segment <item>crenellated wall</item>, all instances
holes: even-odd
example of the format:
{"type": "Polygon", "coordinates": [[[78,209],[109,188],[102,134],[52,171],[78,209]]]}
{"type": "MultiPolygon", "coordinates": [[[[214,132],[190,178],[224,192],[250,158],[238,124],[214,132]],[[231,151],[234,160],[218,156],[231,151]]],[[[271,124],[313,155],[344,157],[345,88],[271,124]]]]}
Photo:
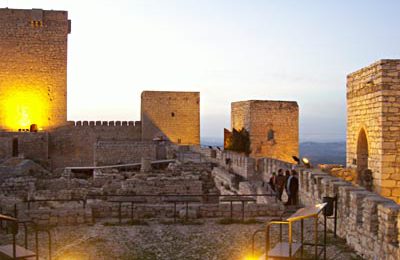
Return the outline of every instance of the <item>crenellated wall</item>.
{"type": "MultiPolygon", "coordinates": [[[[400,259],[400,250],[399,246],[400,232],[400,206],[393,201],[361,187],[352,185],[351,183],[316,169],[311,169],[297,168],[299,171],[299,181],[300,185],[299,194],[299,200],[302,205],[314,205],[322,202],[325,196],[333,197],[338,196],[338,212],[337,233],[339,237],[346,239],[347,244],[365,259],[386,259],[390,260],[400,259]]],[[[268,179],[273,171],[280,168],[290,168],[294,165],[287,164],[287,166],[280,161],[264,158],[265,167],[263,171],[263,178],[268,179]]],[[[332,232],[334,224],[332,220],[328,220],[328,227],[332,232]]]]}
{"type": "MultiPolygon", "coordinates": [[[[399,238],[399,232],[400,206],[394,202],[375,193],[368,191],[363,188],[354,186],[349,183],[325,173],[314,170],[303,170],[300,174],[300,201],[306,205],[321,203],[324,196],[338,196],[338,217],[337,232],[338,236],[346,239],[347,244],[353,248],[360,255],[366,259],[400,259],[399,238]]],[[[328,221],[328,226],[332,231],[333,227],[333,221],[328,221]]]]}
{"type": "MultiPolygon", "coordinates": [[[[93,166],[95,163],[95,145],[100,141],[124,141],[128,142],[139,141],[141,140],[141,123],[132,121],[78,121],[76,122],[70,121],[67,126],[55,129],[50,135],[49,140],[49,153],[53,168],[60,168],[68,166],[93,166]]],[[[118,163],[118,160],[113,163],[118,163]]]]}

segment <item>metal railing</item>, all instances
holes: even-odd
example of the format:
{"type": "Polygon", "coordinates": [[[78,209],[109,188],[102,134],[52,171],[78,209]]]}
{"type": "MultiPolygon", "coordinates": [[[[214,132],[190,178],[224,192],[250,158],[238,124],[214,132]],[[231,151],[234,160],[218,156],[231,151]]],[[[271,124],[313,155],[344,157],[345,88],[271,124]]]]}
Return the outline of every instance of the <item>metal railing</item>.
{"type": "Polygon", "coordinates": [[[32,203],[49,202],[82,202],[83,208],[86,208],[86,204],[87,202],[85,198],[73,198],[69,199],[29,199],[22,202],[27,204],[27,209],[29,210],[31,209],[31,205],[32,203]]]}
{"type": "MultiPolygon", "coordinates": [[[[108,195],[88,194],[85,200],[102,198],[106,198],[106,201],[119,204],[118,211],[119,222],[121,223],[122,213],[121,214],[122,207],[120,206],[124,203],[131,203],[131,219],[133,219],[133,203],[147,204],[151,204],[145,200],[138,202],[138,198],[161,198],[162,202],[174,204],[174,222],[176,222],[176,207],[177,203],[184,203],[186,206],[186,220],[188,213],[188,207],[189,203],[200,203],[203,201],[209,201],[209,198],[215,197],[218,198],[218,202],[225,202],[230,203],[231,207],[230,208],[231,212],[230,215],[232,219],[233,213],[233,208],[232,204],[235,202],[242,203],[242,220],[244,220],[244,206],[245,202],[255,202],[257,201],[249,201],[248,198],[253,197],[274,197],[277,202],[276,194],[271,192],[266,194],[239,194],[235,195],[207,194],[114,194],[108,195]],[[225,200],[227,201],[220,200],[220,198],[238,198],[238,200],[225,200]],[[114,198],[132,198],[132,200],[127,199],[119,200],[114,198]],[[202,198],[198,200],[194,200],[194,198],[202,198]],[[191,197],[194,201],[189,201],[191,197]],[[172,197],[176,200],[171,200],[172,197]],[[110,201],[109,198],[113,198],[110,201]]],[[[93,222],[95,222],[94,214],[92,214],[93,222]]]]}

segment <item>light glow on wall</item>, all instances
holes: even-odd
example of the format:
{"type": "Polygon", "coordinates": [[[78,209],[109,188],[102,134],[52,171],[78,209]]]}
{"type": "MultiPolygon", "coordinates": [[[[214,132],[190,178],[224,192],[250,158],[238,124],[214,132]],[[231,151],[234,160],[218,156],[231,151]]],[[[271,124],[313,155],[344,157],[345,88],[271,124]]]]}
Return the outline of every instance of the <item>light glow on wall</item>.
{"type": "Polygon", "coordinates": [[[49,104],[49,97],[46,96],[46,92],[37,91],[37,89],[47,89],[18,84],[8,88],[3,88],[4,92],[0,93],[0,108],[3,117],[1,123],[3,128],[12,131],[17,131],[20,129],[29,129],[31,124],[36,124],[39,128],[44,129],[48,126],[49,122],[48,118],[49,104]]]}

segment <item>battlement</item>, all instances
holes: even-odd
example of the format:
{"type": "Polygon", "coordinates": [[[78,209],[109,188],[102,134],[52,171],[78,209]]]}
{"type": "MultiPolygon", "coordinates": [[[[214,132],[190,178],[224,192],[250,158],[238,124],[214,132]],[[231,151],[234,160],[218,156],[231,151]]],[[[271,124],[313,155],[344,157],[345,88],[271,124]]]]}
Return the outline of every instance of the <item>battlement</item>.
{"type": "Polygon", "coordinates": [[[69,126],[80,127],[86,127],[84,126],[95,127],[103,126],[112,127],[141,127],[141,121],[68,121],[67,125],[69,126]]]}
{"type": "MultiPolygon", "coordinates": [[[[309,206],[324,202],[324,197],[337,197],[337,235],[346,240],[349,246],[366,259],[375,259],[378,254],[381,259],[390,259],[391,256],[396,256],[392,259],[397,259],[400,252],[399,240],[400,228],[399,220],[400,206],[393,201],[383,197],[373,192],[368,191],[364,188],[352,185],[351,183],[317,169],[310,169],[298,168],[299,188],[299,198],[302,205],[309,206]]],[[[258,173],[261,174],[262,178],[265,182],[269,181],[271,175],[279,169],[287,170],[298,166],[269,158],[263,158],[262,163],[258,162],[259,169],[258,173]]],[[[327,221],[327,228],[334,231],[334,221],[327,221]]]]}
{"type": "Polygon", "coordinates": [[[60,10],[60,11],[53,10],[31,9],[18,9],[0,8],[0,19],[9,20],[7,21],[14,20],[19,20],[22,22],[23,20],[30,19],[36,21],[40,20],[51,21],[64,21],[68,19],[68,13],[69,12],[60,10]]]}
{"type": "Polygon", "coordinates": [[[295,101],[272,100],[247,100],[245,101],[241,101],[231,102],[232,106],[239,105],[244,105],[246,104],[250,106],[254,105],[258,105],[267,106],[270,108],[279,109],[298,109],[298,103],[295,101]]]}

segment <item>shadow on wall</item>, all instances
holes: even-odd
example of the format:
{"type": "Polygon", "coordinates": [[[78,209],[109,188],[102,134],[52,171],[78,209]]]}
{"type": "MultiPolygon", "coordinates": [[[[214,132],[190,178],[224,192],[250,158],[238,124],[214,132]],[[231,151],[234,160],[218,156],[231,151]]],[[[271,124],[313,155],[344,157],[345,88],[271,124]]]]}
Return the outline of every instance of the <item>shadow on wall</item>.
{"type": "Polygon", "coordinates": [[[176,143],[180,144],[181,140],[180,139],[174,140],[160,129],[160,127],[146,114],[148,113],[142,113],[142,119],[141,117],[142,123],[142,140],[148,140],[146,141],[155,140],[165,140],[176,143]]]}

